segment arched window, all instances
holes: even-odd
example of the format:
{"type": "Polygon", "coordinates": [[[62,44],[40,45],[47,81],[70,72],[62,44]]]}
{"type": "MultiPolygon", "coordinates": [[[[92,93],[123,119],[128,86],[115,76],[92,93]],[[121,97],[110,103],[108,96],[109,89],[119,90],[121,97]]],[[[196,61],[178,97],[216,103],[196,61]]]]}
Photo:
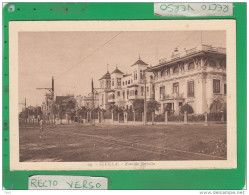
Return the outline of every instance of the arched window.
{"type": "Polygon", "coordinates": [[[216,66],[215,60],[214,62],[213,60],[209,62],[209,66],[215,68],[213,67],[217,67],[216,66]]]}
{"type": "Polygon", "coordinates": [[[167,68],[166,71],[166,75],[169,75],[170,73],[170,68],[167,68]]]}
{"type": "Polygon", "coordinates": [[[153,78],[152,74],[150,77],[151,81],[153,78]]]}
{"type": "Polygon", "coordinates": [[[194,62],[190,62],[188,66],[188,70],[192,70],[196,68],[195,67],[194,62]]]}
{"type": "Polygon", "coordinates": [[[179,72],[179,68],[177,66],[173,68],[173,72],[174,74],[179,72]]]}
{"type": "Polygon", "coordinates": [[[166,75],[166,71],[164,70],[161,71],[161,76],[165,76],[166,75]]]}

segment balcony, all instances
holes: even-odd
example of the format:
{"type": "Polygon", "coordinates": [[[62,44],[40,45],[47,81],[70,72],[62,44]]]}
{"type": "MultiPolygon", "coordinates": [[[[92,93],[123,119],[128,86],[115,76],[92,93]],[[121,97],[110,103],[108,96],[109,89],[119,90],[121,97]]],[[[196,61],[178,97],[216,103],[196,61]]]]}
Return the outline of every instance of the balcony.
{"type": "Polygon", "coordinates": [[[160,95],[160,99],[161,101],[166,100],[181,99],[183,99],[183,93],[175,93],[173,94],[162,94],[160,95]]]}
{"type": "Polygon", "coordinates": [[[139,98],[138,97],[138,95],[129,95],[128,99],[131,100],[139,98]]]}
{"type": "Polygon", "coordinates": [[[185,51],[187,55],[190,54],[197,52],[197,47],[194,48],[186,50],[185,51]]]}
{"type": "Polygon", "coordinates": [[[108,102],[111,103],[115,102],[115,99],[111,98],[113,99],[109,99],[108,97],[108,102]]]}
{"type": "Polygon", "coordinates": [[[180,58],[180,53],[176,53],[178,54],[172,54],[171,58],[173,59],[180,58]]]}
{"type": "MultiPolygon", "coordinates": [[[[171,56],[171,60],[174,60],[188,55],[196,53],[202,51],[208,51],[224,54],[226,54],[226,48],[218,47],[213,47],[210,45],[201,44],[203,45],[189,49],[185,49],[185,53],[179,54],[181,53],[173,53],[171,56]]],[[[162,64],[170,62],[170,59],[168,62],[167,58],[164,58],[159,60],[159,64],[162,64]]]]}
{"type": "Polygon", "coordinates": [[[213,47],[210,45],[202,45],[202,50],[205,51],[211,51],[220,53],[224,53],[225,55],[226,52],[226,48],[217,47],[213,47]]]}
{"type": "Polygon", "coordinates": [[[164,63],[168,61],[167,58],[164,58],[159,60],[159,64],[160,64],[164,63]]]}

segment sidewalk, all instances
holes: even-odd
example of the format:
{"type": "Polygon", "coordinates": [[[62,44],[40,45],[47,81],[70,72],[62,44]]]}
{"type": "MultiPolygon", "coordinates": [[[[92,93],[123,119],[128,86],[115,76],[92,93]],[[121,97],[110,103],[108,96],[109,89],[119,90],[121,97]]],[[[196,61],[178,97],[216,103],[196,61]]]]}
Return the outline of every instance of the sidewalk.
{"type": "MultiPolygon", "coordinates": [[[[95,125],[143,125],[145,124],[141,121],[135,121],[137,122],[132,121],[128,121],[127,123],[115,121],[113,122],[109,122],[109,121],[107,122],[103,121],[102,123],[96,122],[95,121],[95,125]]],[[[186,124],[182,121],[178,122],[174,121],[171,121],[167,123],[163,122],[154,122],[153,126],[154,125],[203,125],[206,123],[204,121],[196,122],[189,122],[186,124]]],[[[217,124],[222,125],[226,125],[226,124],[224,121],[223,123],[219,121],[209,121],[208,124],[209,125],[217,124]]],[[[147,122],[147,125],[152,125],[152,122],[147,122]]]]}

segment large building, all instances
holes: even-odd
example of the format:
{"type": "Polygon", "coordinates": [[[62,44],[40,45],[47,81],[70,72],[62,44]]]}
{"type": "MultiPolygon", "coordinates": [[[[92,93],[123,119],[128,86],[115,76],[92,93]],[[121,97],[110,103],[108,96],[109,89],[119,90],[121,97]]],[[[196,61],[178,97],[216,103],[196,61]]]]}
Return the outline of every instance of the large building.
{"type": "Polygon", "coordinates": [[[192,106],[195,114],[200,114],[219,111],[220,107],[215,103],[220,102],[226,103],[226,48],[214,47],[210,45],[200,45],[202,46],[186,50],[183,55],[175,51],[172,55],[170,60],[161,60],[159,64],[146,70],[149,72],[153,72],[154,76],[155,94],[155,100],[161,103],[160,113],[162,113],[166,108],[172,110],[174,114],[178,114],[180,109],[183,104],[188,104],[192,106]]]}
{"type": "Polygon", "coordinates": [[[145,76],[145,71],[148,67],[148,64],[143,61],[139,58],[135,63],[131,65],[131,74],[125,74],[120,70],[116,66],[116,69],[111,73],[107,72],[104,76],[99,79],[100,83],[99,100],[99,106],[104,109],[108,110],[110,105],[117,105],[124,108],[131,108],[133,100],[138,99],[145,99],[145,90],[148,90],[147,97],[149,99],[153,99],[154,95],[153,90],[153,86],[151,78],[147,80],[147,76],[152,76],[153,78],[153,73],[148,73],[145,76]]]}
{"type": "Polygon", "coordinates": [[[146,101],[155,100],[160,103],[159,113],[163,113],[167,110],[172,112],[176,115],[180,113],[181,106],[187,104],[191,106],[195,114],[202,114],[206,112],[219,112],[221,109],[221,104],[226,104],[226,49],[219,47],[213,47],[210,45],[200,45],[202,46],[186,50],[185,48],[185,52],[180,54],[177,50],[173,52],[171,57],[169,60],[163,59],[159,61],[159,64],[151,67],[139,58],[135,63],[131,65],[131,74],[125,74],[117,68],[110,74],[108,71],[100,80],[99,104],[101,108],[108,109],[110,105],[114,104],[124,108],[131,108],[132,102],[136,99],[145,99],[145,93],[146,95],[146,101]]]}
{"type": "Polygon", "coordinates": [[[94,98],[93,99],[92,93],[88,94],[88,96],[83,96],[79,95],[75,97],[75,99],[77,103],[77,107],[85,107],[91,109],[92,109],[94,105],[94,108],[98,108],[99,106],[99,94],[95,92],[94,94],[94,98]]]}

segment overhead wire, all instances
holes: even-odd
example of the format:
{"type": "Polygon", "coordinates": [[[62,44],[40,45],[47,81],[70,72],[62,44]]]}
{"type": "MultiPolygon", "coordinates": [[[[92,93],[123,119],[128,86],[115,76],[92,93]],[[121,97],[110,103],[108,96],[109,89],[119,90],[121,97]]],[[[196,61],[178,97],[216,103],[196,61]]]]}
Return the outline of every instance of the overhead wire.
{"type": "Polygon", "coordinates": [[[121,31],[115,35],[110,39],[108,40],[104,43],[98,47],[92,52],[86,56],[74,65],[72,66],[68,69],[62,73],[55,77],[55,80],[57,77],[57,79],[59,78],[66,73],[72,70],[81,64],[81,63],[94,54],[100,49],[106,45],[122,33],[124,31],[121,31]]]}

